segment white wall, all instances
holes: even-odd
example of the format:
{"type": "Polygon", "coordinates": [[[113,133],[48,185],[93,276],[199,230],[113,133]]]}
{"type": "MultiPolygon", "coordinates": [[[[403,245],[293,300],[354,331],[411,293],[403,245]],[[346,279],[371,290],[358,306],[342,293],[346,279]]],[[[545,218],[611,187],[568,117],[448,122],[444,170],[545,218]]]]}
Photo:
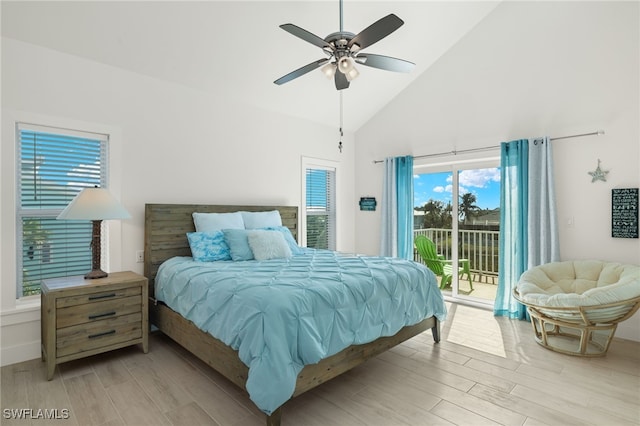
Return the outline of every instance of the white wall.
{"type": "MultiPolygon", "coordinates": [[[[300,204],[300,160],[302,156],[338,161],[341,168],[339,249],[376,254],[379,246],[380,212],[354,212],[359,196],[381,196],[382,167],[371,162],[389,155],[424,154],[497,144],[501,141],[548,134],[554,136],[604,129],[608,134],[600,138],[575,139],[555,144],[559,218],[574,217],[575,227],[560,229],[563,258],[599,258],[640,263],[639,241],[609,238],[610,190],[614,187],[640,187],[638,55],[638,2],[616,3],[568,2],[503,3],[412,85],[358,132],[355,138],[347,133],[343,155],[336,151],[336,129],[281,116],[197,91],[14,40],[2,38],[2,113],[0,227],[0,361],[2,365],[39,356],[39,301],[15,302],[15,175],[13,118],[41,119],[54,124],[106,129],[116,135],[112,163],[119,197],[133,218],[113,227],[111,260],[114,267],[142,272],[142,265],[135,263],[135,251],[143,248],[143,204],[169,202],[300,204]],[[587,172],[594,169],[599,157],[610,171],[608,182],[591,184],[587,172]]],[[[617,336],[640,339],[640,320],[622,323],[617,336]]]]}
{"type": "Polygon", "coordinates": [[[39,300],[15,302],[15,157],[14,120],[19,119],[55,125],[100,129],[113,133],[111,167],[115,191],[133,219],[109,226],[121,229],[121,235],[112,235],[111,270],[124,269],[142,273],[142,263],[135,263],[135,251],[143,249],[145,203],[192,203],[279,205],[301,205],[301,156],[338,162],[340,175],[338,193],[341,209],[338,219],[339,234],[338,245],[341,250],[352,251],[354,246],[353,217],[354,213],[353,136],[345,133],[343,154],[338,153],[336,129],[282,116],[219,98],[214,94],[194,90],[15,40],[2,38],[2,194],[0,238],[2,242],[1,277],[2,365],[39,356],[39,300]]]}
{"type": "MultiPolygon", "coordinates": [[[[610,238],[611,206],[611,188],[640,187],[639,3],[632,2],[504,2],[415,82],[356,133],[356,196],[381,196],[382,166],[371,163],[387,156],[420,155],[496,145],[503,141],[544,135],[559,136],[605,130],[605,136],[579,138],[553,142],[562,259],[592,258],[640,264],[640,240],[610,238]],[[598,159],[602,159],[602,168],[610,171],[605,182],[592,183],[587,172],[596,169],[598,159]],[[574,226],[566,226],[569,218],[573,218],[574,226]]],[[[356,212],[356,251],[368,253],[378,253],[380,217],[379,212],[356,212]]],[[[617,336],[640,341],[640,313],[618,327],[617,336]]],[[[440,157],[426,162],[443,161],[440,157]]]]}

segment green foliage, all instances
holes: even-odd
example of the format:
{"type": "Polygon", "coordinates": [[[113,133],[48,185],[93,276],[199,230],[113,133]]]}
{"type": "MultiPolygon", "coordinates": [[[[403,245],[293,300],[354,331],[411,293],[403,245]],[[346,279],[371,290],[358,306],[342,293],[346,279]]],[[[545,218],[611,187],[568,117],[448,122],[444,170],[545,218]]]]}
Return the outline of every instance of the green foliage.
{"type": "Polygon", "coordinates": [[[480,209],[476,204],[477,198],[475,194],[470,193],[466,193],[460,196],[459,209],[458,213],[460,218],[460,222],[464,223],[466,219],[476,214],[480,209]]]}
{"type": "Polygon", "coordinates": [[[322,215],[307,215],[307,247],[319,249],[328,249],[328,221],[326,216],[322,215]]]}
{"type": "Polygon", "coordinates": [[[40,294],[40,283],[38,279],[30,279],[27,264],[41,253],[43,245],[49,240],[50,231],[42,228],[40,219],[36,218],[28,218],[23,220],[23,264],[22,295],[25,296],[40,294]]]}
{"type": "Polygon", "coordinates": [[[430,199],[424,206],[415,208],[414,210],[424,212],[422,228],[440,228],[451,229],[452,225],[452,207],[451,203],[444,204],[443,201],[430,199]]]}

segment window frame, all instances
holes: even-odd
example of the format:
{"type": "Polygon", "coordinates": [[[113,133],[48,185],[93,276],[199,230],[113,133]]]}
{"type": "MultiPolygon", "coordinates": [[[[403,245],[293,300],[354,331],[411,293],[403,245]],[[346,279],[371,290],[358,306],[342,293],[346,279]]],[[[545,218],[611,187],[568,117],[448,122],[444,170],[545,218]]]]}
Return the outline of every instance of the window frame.
{"type": "MultiPolygon", "coordinates": [[[[16,178],[14,183],[15,193],[15,231],[16,269],[15,291],[17,300],[28,298],[33,295],[24,295],[23,271],[24,267],[23,249],[22,245],[24,238],[23,219],[30,217],[49,219],[58,215],[66,206],[62,206],[58,208],[23,208],[22,191],[22,149],[23,143],[21,134],[23,130],[71,137],[77,137],[95,140],[100,143],[99,153],[100,163],[99,181],[101,187],[108,187],[110,156],[110,135],[107,133],[83,130],[78,130],[51,125],[35,124],[23,121],[15,121],[15,163],[16,178]]],[[[106,254],[102,263],[108,263],[109,243],[107,223],[103,223],[103,232],[105,236],[102,241],[102,252],[106,254]]],[[[69,173],[70,169],[62,173],[69,173]]],[[[91,226],[87,226],[90,233],[91,226]]],[[[35,298],[40,296],[34,294],[35,298]]]]}
{"type": "Polygon", "coordinates": [[[307,216],[315,213],[308,212],[306,203],[307,199],[306,183],[307,173],[308,169],[324,170],[333,172],[332,192],[333,208],[329,211],[329,215],[332,220],[333,227],[328,237],[329,250],[338,250],[338,220],[339,204],[338,200],[339,174],[339,163],[333,161],[307,157],[302,157],[301,166],[301,188],[300,227],[301,230],[299,240],[301,246],[307,246],[307,216]]]}

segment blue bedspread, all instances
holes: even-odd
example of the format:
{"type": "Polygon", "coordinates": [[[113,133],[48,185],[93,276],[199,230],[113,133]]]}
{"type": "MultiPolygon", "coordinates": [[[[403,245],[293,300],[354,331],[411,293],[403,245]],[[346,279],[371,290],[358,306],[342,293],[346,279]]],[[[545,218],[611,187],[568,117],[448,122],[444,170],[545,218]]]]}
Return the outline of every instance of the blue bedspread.
{"type": "Polygon", "coordinates": [[[434,274],[423,265],[407,260],[381,257],[347,256],[336,252],[306,249],[306,254],[285,259],[237,262],[230,261],[196,262],[189,257],[175,257],[162,263],[155,281],[157,298],[205,331],[238,351],[240,359],[250,368],[246,387],[251,399],[265,413],[270,414],[292,396],[298,374],[305,364],[313,364],[353,344],[368,343],[382,336],[394,335],[404,326],[416,324],[427,317],[434,316],[442,322],[446,316],[446,308],[434,274]]]}

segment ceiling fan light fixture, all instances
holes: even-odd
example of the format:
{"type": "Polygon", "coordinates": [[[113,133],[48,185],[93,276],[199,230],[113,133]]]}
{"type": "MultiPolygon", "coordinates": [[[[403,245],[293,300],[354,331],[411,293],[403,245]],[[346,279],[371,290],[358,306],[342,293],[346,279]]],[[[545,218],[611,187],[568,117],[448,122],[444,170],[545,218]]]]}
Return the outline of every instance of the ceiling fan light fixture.
{"type": "Polygon", "coordinates": [[[358,70],[354,67],[352,69],[345,74],[347,81],[351,82],[353,80],[357,78],[360,74],[358,70]]]}
{"type": "Polygon", "coordinates": [[[337,68],[335,63],[331,62],[329,62],[321,68],[322,73],[329,79],[332,79],[334,76],[337,68]]]}
{"type": "Polygon", "coordinates": [[[338,61],[337,66],[340,71],[344,74],[347,75],[353,68],[354,70],[354,61],[348,56],[342,56],[338,61]]]}

